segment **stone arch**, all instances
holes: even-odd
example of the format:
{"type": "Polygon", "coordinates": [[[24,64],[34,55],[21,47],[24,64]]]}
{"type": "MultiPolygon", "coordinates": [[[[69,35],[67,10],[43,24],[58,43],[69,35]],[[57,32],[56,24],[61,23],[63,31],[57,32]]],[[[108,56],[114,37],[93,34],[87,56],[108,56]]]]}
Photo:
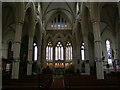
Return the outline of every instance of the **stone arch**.
{"type": "Polygon", "coordinates": [[[64,19],[68,22],[69,26],[69,28],[73,28],[71,27],[72,25],[72,23],[67,16],[63,11],[56,11],[58,10],[54,11],[54,12],[50,17],[52,18],[49,18],[46,24],[47,28],[49,28],[48,24],[49,25],[51,23],[52,19],[56,17],[56,19],[58,14],[62,15],[63,19],[64,19]]]}
{"type": "Polygon", "coordinates": [[[81,41],[83,38],[81,27],[80,28],[81,24],[78,22],[77,21],[77,25],[76,32],[74,37],[76,40],[76,42],[74,41],[77,45],[80,45],[81,41]]]}
{"type": "Polygon", "coordinates": [[[102,39],[104,42],[104,44],[106,40],[110,40],[110,42],[115,44],[115,37],[111,31],[110,32],[109,28],[105,28],[107,29],[105,30],[104,31],[101,37],[102,37],[102,39]]]}
{"type": "Polygon", "coordinates": [[[13,45],[14,41],[13,39],[8,39],[7,42],[8,45],[10,41],[13,45]]]}
{"type": "Polygon", "coordinates": [[[47,46],[49,42],[51,42],[53,46],[53,41],[50,39],[48,39],[45,44],[45,48],[47,46]]]}
{"type": "Polygon", "coordinates": [[[8,42],[7,46],[8,44],[8,49],[7,58],[10,60],[13,56],[13,40],[8,40],[7,44],[8,42]]]}
{"type": "Polygon", "coordinates": [[[108,28],[111,28],[112,31],[115,35],[115,31],[117,31],[113,29],[116,29],[116,26],[118,22],[119,16],[118,11],[117,2],[112,3],[108,2],[110,3],[103,3],[100,8],[100,17],[101,15],[100,20],[101,22],[106,24],[110,27],[108,28]]]}
{"type": "Polygon", "coordinates": [[[71,34],[67,34],[65,37],[66,39],[69,38],[72,40],[73,38],[71,34]]]}
{"type": "Polygon", "coordinates": [[[48,33],[50,34],[47,34],[45,38],[46,42],[45,47],[47,45],[50,40],[53,44],[53,39],[54,41],[52,34],[48,33]]]}
{"type": "Polygon", "coordinates": [[[5,36],[7,32],[8,35],[8,31],[13,31],[13,34],[15,32],[15,28],[16,18],[16,6],[14,2],[10,2],[12,3],[7,4],[9,3],[3,3],[2,6],[2,11],[3,9],[2,16],[2,32],[3,30],[2,35],[5,36]]]}
{"type": "Polygon", "coordinates": [[[8,39],[6,43],[7,43],[7,53],[6,51],[7,59],[10,60],[13,56],[13,48],[14,40],[12,39],[8,39]]]}
{"type": "Polygon", "coordinates": [[[24,15],[25,13],[24,17],[24,21],[22,31],[22,37],[21,42],[22,40],[21,48],[22,46],[21,50],[21,56],[24,56],[22,54],[24,53],[28,54],[28,47],[29,41],[29,37],[32,37],[30,36],[34,37],[35,29],[35,25],[34,14],[34,10],[32,4],[33,3],[27,3],[25,7],[26,9],[24,15]]]}
{"type": "Polygon", "coordinates": [[[65,43],[65,38],[63,34],[59,33],[55,35],[53,39],[54,40],[53,45],[55,46],[58,41],[62,41],[61,42],[63,45],[64,47],[65,43]]]}
{"type": "Polygon", "coordinates": [[[60,14],[61,15],[69,22],[70,22],[71,25],[72,23],[67,17],[67,16],[63,11],[59,11],[58,13],[58,11],[54,11],[54,12],[51,16],[51,18],[47,21],[50,22],[53,18],[54,16],[55,18],[54,13],[56,16],[59,12],[60,14]]]}
{"type": "Polygon", "coordinates": [[[45,39],[48,40],[50,37],[51,41],[53,38],[52,33],[51,35],[50,33],[46,35],[45,39]]]}
{"type": "Polygon", "coordinates": [[[102,30],[101,31],[102,45],[103,50],[102,50],[105,56],[105,61],[107,59],[106,54],[107,56],[106,45],[106,40],[109,40],[111,42],[111,46],[112,50],[116,53],[114,53],[115,58],[117,58],[117,54],[116,56],[117,51],[116,50],[117,46],[117,42],[115,36],[117,35],[116,31],[117,33],[118,25],[117,27],[118,23],[118,18],[119,18],[118,14],[119,16],[118,11],[117,2],[113,3],[109,3],[111,2],[107,3],[103,3],[101,6],[100,11],[101,19],[100,17],[101,23],[102,24],[103,23],[107,26],[102,30]]]}
{"type": "Polygon", "coordinates": [[[35,30],[35,8],[33,4],[34,3],[28,3],[26,6],[26,10],[25,14],[27,14],[28,22],[28,24],[31,24],[28,26],[31,26],[27,29],[31,30],[29,32],[29,36],[34,36],[35,30]]]}
{"type": "Polygon", "coordinates": [[[71,34],[67,34],[65,37],[65,42],[70,41],[73,46],[73,38],[71,34]]]}
{"type": "Polygon", "coordinates": [[[30,8],[32,8],[32,10],[34,13],[35,16],[35,7],[33,3],[32,2],[28,2],[30,3],[27,3],[26,7],[25,12],[30,8]]]}
{"type": "Polygon", "coordinates": [[[58,38],[62,38],[64,41],[64,35],[60,33],[59,33],[55,35],[53,40],[57,39],[58,38]]]}
{"type": "Polygon", "coordinates": [[[13,39],[9,39],[8,41],[7,39],[7,45],[9,45],[10,41],[12,45],[11,49],[13,50],[14,39],[13,41],[13,39]]]}
{"type": "Polygon", "coordinates": [[[81,25],[82,31],[81,29],[83,36],[86,34],[88,34],[89,31],[88,30],[89,23],[90,19],[90,15],[89,8],[84,5],[84,2],[81,7],[81,25]],[[86,27],[88,29],[84,29],[84,30],[82,29],[86,27]],[[86,25],[86,23],[87,23],[87,24],[86,25]]]}
{"type": "Polygon", "coordinates": [[[60,42],[61,42],[64,48],[65,46],[65,41],[62,39],[59,38],[57,39],[53,42],[53,47],[55,47],[59,41],[60,42]]]}
{"type": "Polygon", "coordinates": [[[41,43],[42,33],[41,32],[41,28],[40,30],[41,26],[39,22],[36,22],[35,27],[35,31],[34,38],[37,38],[33,40],[35,41],[37,45],[41,43]]]}
{"type": "Polygon", "coordinates": [[[111,44],[111,48],[114,52],[114,57],[116,53],[116,51],[115,38],[113,34],[109,29],[110,28],[106,28],[101,36],[102,40],[102,48],[103,54],[105,58],[106,61],[107,59],[107,53],[106,44],[106,40],[109,40],[111,44]]]}

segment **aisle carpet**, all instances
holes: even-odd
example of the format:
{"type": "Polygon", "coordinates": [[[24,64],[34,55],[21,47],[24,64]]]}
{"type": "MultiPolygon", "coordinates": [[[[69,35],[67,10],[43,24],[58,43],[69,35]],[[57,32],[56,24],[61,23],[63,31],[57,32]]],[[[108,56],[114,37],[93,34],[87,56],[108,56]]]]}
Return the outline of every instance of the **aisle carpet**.
{"type": "Polygon", "coordinates": [[[63,77],[59,78],[55,78],[51,86],[51,89],[56,89],[54,88],[64,90],[64,81],[63,77]]]}

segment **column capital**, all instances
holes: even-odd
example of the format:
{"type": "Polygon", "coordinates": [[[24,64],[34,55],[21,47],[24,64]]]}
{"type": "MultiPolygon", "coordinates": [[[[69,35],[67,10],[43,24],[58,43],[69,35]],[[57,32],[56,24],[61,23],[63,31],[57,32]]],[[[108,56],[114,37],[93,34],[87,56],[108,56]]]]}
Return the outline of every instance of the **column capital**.
{"type": "Polygon", "coordinates": [[[85,63],[88,64],[89,64],[89,60],[85,60],[85,63]]]}
{"type": "Polygon", "coordinates": [[[15,62],[20,62],[20,59],[18,58],[16,58],[12,61],[15,62]]]}
{"type": "Polygon", "coordinates": [[[31,49],[28,49],[28,51],[33,51],[32,47],[31,49]]]}
{"type": "Polygon", "coordinates": [[[93,42],[98,43],[96,42],[101,42],[101,40],[96,40],[93,42]]]}
{"type": "Polygon", "coordinates": [[[37,59],[37,63],[41,64],[42,63],[38,60],[37,59]]]}
{"type": "Polygon", "coordinates": [[[29,64],[33,64],[33,61],[31,61],[27,60],[28,65],[29,64]]]}
{"type": "Polygon", "coordinates": [[[21,43],[21,41],[14,41],[14,43],[22,44],[21,43]]]}
{"type": "Polygon", "coordinates": [[[96,57],[95,62],[103,62],[102,57],[101,58],[97,58],[96,57]]]}
{"type": "Polygon", "coordinates": [[[91,21],[93,24],[100,23],[100,20],[91,19],[91,21]]]}
{"type": "Polygon", "coordinates": [[[83,39],[88,38],[88,32],[84,32],[83,35],[83,39]]]}
{"type": "Polygon", "coordinates": [[[33,35],[29,35],[29,40],[33,40],[34,36],[33,35]]]}
{"type": "Polygon", "coordinates": [[[24,24],[24,21],[20,20],[16,20],[16,24],[24,24]]]}
{"type": "Polygon", "coordinates": [[[78,22],[80,22],[81,24],[82,20],[81,17],[80,19],[79,17],[78,22]]]}
{"type": "Polygon", "coordinates": [[[43,44],[39,43],[37,44],[38,48],[42,46],[42,45],[43,44]]]}

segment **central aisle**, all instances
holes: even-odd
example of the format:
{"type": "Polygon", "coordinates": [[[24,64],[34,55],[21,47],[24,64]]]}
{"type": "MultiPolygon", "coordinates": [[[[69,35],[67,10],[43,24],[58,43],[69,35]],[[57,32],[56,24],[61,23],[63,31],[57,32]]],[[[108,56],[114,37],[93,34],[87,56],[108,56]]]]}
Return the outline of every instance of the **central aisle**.
{"type": "Polygon", "coordinates": [[[51,87],[51,88],[55,89],[53,88],[59,88],[63,90],[65,90],[64,87],[64,80],[63,76],[57,75],[59,76],[55,76],[52,84],[51,87]]]}

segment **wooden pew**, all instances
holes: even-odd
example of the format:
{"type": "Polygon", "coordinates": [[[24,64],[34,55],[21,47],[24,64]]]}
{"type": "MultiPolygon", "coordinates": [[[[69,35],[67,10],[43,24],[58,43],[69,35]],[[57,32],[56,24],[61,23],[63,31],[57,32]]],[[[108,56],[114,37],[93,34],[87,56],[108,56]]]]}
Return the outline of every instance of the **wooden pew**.
{"type": "Polygon", "coordinates": [[[17,90],[21,90],[25,89],[34,90],[35,89],[36,90],[40,90],[40,88],[50,88],[51,84],[53,80],[52,75],[48,75],[40,74],[42,75],[34,76],[26,76],[23,78],[16,80],[11,79],[7,79],[5,80],[4,78],[3,83],[3,89],[1,90],[14,90],[12,89],[17,90]]]}
{"type": "Polygon", "coordinates": [[[92,75],[88,76],[74,75],[67,75],[65,76],[64,77],[64,82],[66,89],[72,88],[87,89],[97,89],[95,90],[102,89],[108,89],[106,88],[115,89],[120,89],[120,80],[117,78],[112,77],[102,80],[97,80],[95,76],[90,76],[92,75]]]}

